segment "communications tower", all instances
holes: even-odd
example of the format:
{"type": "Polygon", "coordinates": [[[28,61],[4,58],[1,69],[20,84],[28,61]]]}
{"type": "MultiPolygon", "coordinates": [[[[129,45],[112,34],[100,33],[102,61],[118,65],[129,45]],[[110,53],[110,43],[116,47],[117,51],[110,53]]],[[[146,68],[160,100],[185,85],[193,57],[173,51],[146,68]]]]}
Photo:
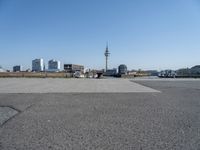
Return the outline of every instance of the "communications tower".
{"type": "Polygon", "coordinates": [[[106,60],[106,64],[105,73],[107,71],[108,67],[108,58],[110,54],[108,48],[108,44],[107,42],[105,53],[104,53],[106,60]]]}

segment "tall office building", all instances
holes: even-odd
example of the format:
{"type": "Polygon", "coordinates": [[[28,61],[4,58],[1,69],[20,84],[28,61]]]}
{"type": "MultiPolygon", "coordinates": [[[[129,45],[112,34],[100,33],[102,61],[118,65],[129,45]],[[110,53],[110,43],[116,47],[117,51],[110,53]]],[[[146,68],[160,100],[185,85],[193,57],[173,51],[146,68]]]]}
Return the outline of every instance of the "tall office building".
{"type": "Polygon", "coordinates": [[[38,72],[43,71],[45,71],[44,60],[42,59],[36,59],[32,61],[32,71],[38,72]]]}
{"type": "Polygon", "coordinates": [[[61,67],[61,62],[53,59],[51,60],[49,60],[48,65],[48,71],[51,71],[56,72],[60,71],[61,67]]]}

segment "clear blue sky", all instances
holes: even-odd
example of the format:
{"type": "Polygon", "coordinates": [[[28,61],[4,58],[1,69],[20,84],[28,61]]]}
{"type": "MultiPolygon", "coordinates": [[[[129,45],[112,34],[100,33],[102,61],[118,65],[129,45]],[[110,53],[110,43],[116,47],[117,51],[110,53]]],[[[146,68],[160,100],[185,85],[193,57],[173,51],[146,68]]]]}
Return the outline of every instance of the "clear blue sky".
{"type": "Polygon", "coordinates": [[[0,65],[9,69],[14,65],[22,65],[26,68],[31,68],[31,60],[37,58],[44,58],[46,63],[50,59],[54,58],[59,60],[63,63],[71,63],[82,64],[87,67],[100,69],[105,67],[104,51],[106,46],[106,41],[108,41],[111,54],[109,61],[109,68],[113,68],[122,63],[127,65],[129,69],[172,69],[176,69],[184,67],[192,67],[193,65],[200,64],[200,0],[105,0],[0,0],[0,65]]]}

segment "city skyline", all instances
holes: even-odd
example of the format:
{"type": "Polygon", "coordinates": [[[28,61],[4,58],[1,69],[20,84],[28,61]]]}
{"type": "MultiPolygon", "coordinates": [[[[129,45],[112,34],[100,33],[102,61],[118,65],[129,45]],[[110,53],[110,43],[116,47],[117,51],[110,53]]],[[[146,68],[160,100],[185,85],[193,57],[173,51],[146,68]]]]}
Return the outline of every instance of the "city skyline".
{"type": "Polygon", "coordinates": [[[199,42],[200,38],[200,19],[200,2],[196,0],[186,1],[171,1],[163,2],[156,0],[150,1],[134,1],[128,0],[124,1],[118,0],[119,1],[109,0],[96,1],[88,0],[83,2],[79,0],[73,1],[62,1],[57,2],[52,0],[34,1],[27,1],[23,0],[15,1],[10,1],[2,0],[0,3],[0,53],[0,66],[7,69],[11,69],[16,65],[21,65],[25,68],[31,68],[31,60],[38,58],[43,58],[47,66],[47,61],[52,59],[61,60],[63,69],[63,64],[68,63],[82,64],[87,68],[91,68],[100,69],[105,68],[105,58],[104,54],[106,46],[108,40],[109,50],[112,54],[109,58],[108,69],[116,68],[121,64],[126,64],[129,69],[157,70],[170,69],[175,69],[190,67],[200,64],[199,56],[200,54],[200,46],[199,42]]]}

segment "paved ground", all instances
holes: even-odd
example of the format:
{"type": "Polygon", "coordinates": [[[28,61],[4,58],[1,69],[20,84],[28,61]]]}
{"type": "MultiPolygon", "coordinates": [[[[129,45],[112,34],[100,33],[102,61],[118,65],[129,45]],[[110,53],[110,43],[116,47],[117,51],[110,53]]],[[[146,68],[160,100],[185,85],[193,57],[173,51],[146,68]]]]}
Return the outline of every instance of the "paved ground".
{"type": "Polygon", "coordinates": [[[36,149],[40,150],[51,149],[72,149],[76,150],[89,149],[121,149],[155,150],[159,149],[164,150],[174,149],[179,150],[200,150],[200,80],[132,80],[129,84],[137,85],[146,88],[150,88],[152,92],[144,92],[113,93],[115,92],[107,93],[43,93],[0,93],[0,106],[9,106],[16,109],[20,112],[0,127],[0,149],[5,150],[20,149],[18,150],[36,149]]]}
{"type": "Polygon", "coordinates": [[[7,122],[5,121],[7,121],[18,113],[19,112],[14,109],[9,107],[1,107],[0,105],[0,125],[4,125],[3,124],[7,122]]]}
{"type": "Polygon", "coordinates": [[[5,78],[7,79],[0,78],[0,93],[116,93],[121,92],[119,93],[136,92],[160,92],[155,90],[148,87],[143,86],[136,83],[132,83],[128,80],[124,79],[54,79],[48,78],[40,79],[42,78],[37,79],[19,78],[5,78]]]}

